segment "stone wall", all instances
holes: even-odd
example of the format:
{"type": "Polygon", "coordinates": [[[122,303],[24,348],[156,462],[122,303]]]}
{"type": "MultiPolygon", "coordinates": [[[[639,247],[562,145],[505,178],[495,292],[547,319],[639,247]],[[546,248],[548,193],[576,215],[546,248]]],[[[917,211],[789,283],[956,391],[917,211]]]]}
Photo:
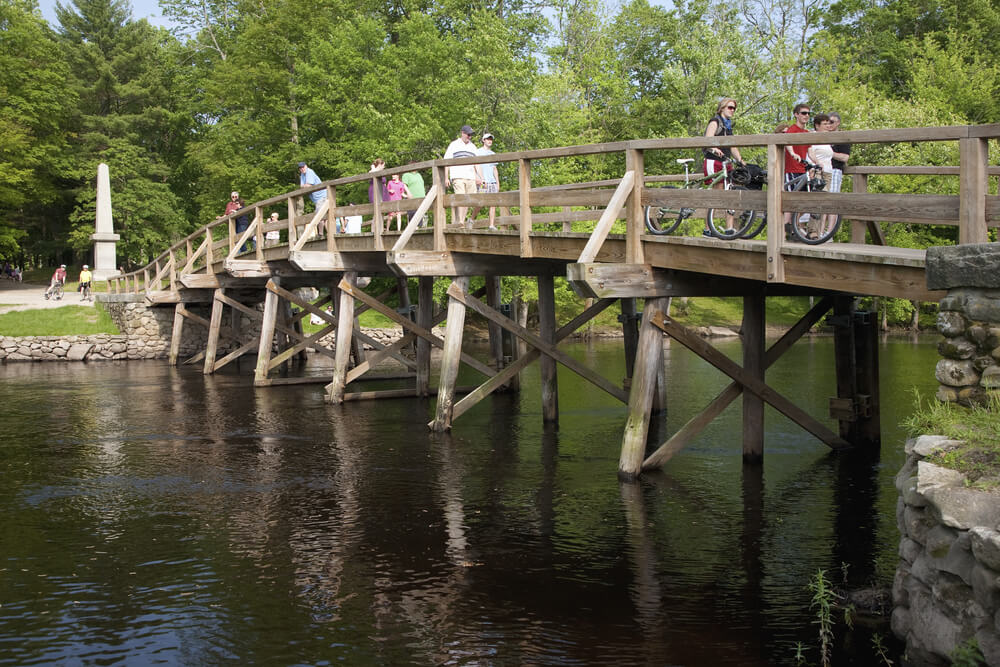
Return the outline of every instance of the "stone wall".
{"type": "Polygon", "coordinates": [[[939,436],[921,436],[906,443],[907,462],[895,479],[900,496],[897,507],[897,523],[902,536],[899,549],[900,562],[894,580],[892,626],[894,633],[906,640],[909,665],[949,665],[949,657],[956,647],[974,637],[990,665],[1000,665],[1000,501],[1000,495],[968,488],[965,477],[959,472],[932,464],[924,459],[937,451],[954,447],[958,442],[939,436]]]}
{"type": "Polygon", "coordinates": [[[942,359],[938,362],[935,374],[939,384],[937,398],[942,401],[959,403],[968,406],[985,403],[990,396],[1000,394],[1000,286],[1000,248],[995,244],[974,244],[959,246],[929,248],[927,252],[927,284],[930,289],[947,291],[947,295],[940,301],[937,327],[943,338],[937,349],[942,359]]]}

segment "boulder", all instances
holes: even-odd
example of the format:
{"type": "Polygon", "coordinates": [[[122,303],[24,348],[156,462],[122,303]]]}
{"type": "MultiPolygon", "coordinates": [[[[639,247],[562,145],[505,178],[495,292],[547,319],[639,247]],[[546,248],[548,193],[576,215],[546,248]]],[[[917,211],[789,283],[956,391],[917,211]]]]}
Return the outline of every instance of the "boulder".
{"type": "Polygon", "coordinates": [[[82,361],[86,359],[95,346],[91,343],[74,343],[69,349],[66,354],[66,359],[70,361],[82,361]]]}
{"type": "Polygon", "coordinates": [[[967,325],[965,318],[960,312],[949,310],[940,310],[936,321],[938,330],[944,337],[953,338],[963,335],[967,325]]]}
{"type": "Polygon", "coordinates": [[[938,361],[935,372],[936,379],[942,384],[954,387],[962,387],[978,385],[980,378],[971,361],[962,361],[950,359],[942,359],[938,361]]]}
{"type": "Polygon", "coordinates": [[[926,252],[926,277],[928,289],[935,290],[946,290],[965,287],[1000,288],[1000,245],[987,243],[929,247],[926,252]]]}
{"type": "Polygon", "coordinates": [[[951,450],[963,444],[963,441],[950,439],[946,436],[934,435],[924,435],[916,437],[913,442],[912,452],[920,456],[925,458],[937,453],[951,450]]]}
{"type": "Polygon", "coordinates": [[[973,553],[979,562],[992,569],[1000,572],[1000,532],[981,526],[977,526],[970,529],[971,545],[973,553]]]}
{"type": "Polygon", "coordinates": [[[977,349],[976,345],[962,337],[956,337],[952,338],[945,338],[938,343],[938,352],[940,356],[948,359],[963,360],[970,359],[976,355],[977,349]]]}

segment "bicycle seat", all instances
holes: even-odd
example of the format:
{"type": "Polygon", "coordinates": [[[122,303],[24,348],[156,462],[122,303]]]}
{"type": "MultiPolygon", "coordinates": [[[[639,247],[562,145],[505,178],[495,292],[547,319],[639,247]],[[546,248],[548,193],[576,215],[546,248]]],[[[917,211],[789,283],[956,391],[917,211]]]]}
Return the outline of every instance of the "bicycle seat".
{"type": "Polygon", "coordinates": [[[679,164],[683,164],[690,163],[696,161],[692,158],[686,158],[682,159],[678,159],[675,161],[679,164]]]}

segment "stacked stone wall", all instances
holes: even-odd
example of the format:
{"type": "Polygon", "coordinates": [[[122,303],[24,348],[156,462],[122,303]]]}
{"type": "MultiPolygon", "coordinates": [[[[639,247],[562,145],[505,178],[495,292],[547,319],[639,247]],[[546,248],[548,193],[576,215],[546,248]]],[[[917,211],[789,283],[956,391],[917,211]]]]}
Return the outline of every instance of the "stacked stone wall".
{"type": "Polygon", "coordinates": [[[897,521],[901,537],[899,549],[900,562],[894,579],[892,629],[896,635],[906,640],[908,657],[912,665],[948,665],[952,654],[958,646],[974,638],[990,665],[1000,665],[1000,495],[968,488],[966,477],[959,472],[929,463],[924,459],[937,451],[961,444],[941,436],[921,436],[906,443],[907,462],[895,478],[900,496],[897,507],[897,521]]]}
{"type": "Polygon", "coordinates": [[[991,396],[1000,394],[1000,290],[965,288],[950,290],[947,296],[941,300],[937,326],[943,337],[937,348],[940,355],[935,374],[939,384],[937,398],[942,401],[959,403],[968,406],[983,403],[991,396]]]}

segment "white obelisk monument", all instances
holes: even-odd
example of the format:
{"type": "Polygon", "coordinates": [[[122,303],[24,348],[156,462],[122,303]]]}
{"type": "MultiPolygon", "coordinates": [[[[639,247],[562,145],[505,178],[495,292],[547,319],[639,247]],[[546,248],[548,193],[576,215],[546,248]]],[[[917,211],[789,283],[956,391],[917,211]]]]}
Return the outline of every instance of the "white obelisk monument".
{"type": "Polygon", "coordinates": [[[113,230],[109,169],[106,164],[102,163],[98,165],[96,204],[96,232],[90,237],[94,243],[94,264],[92,268],[94,281],[103,280],[118,273],[116,262],[116,242],[121,238],[113,230]]]}

